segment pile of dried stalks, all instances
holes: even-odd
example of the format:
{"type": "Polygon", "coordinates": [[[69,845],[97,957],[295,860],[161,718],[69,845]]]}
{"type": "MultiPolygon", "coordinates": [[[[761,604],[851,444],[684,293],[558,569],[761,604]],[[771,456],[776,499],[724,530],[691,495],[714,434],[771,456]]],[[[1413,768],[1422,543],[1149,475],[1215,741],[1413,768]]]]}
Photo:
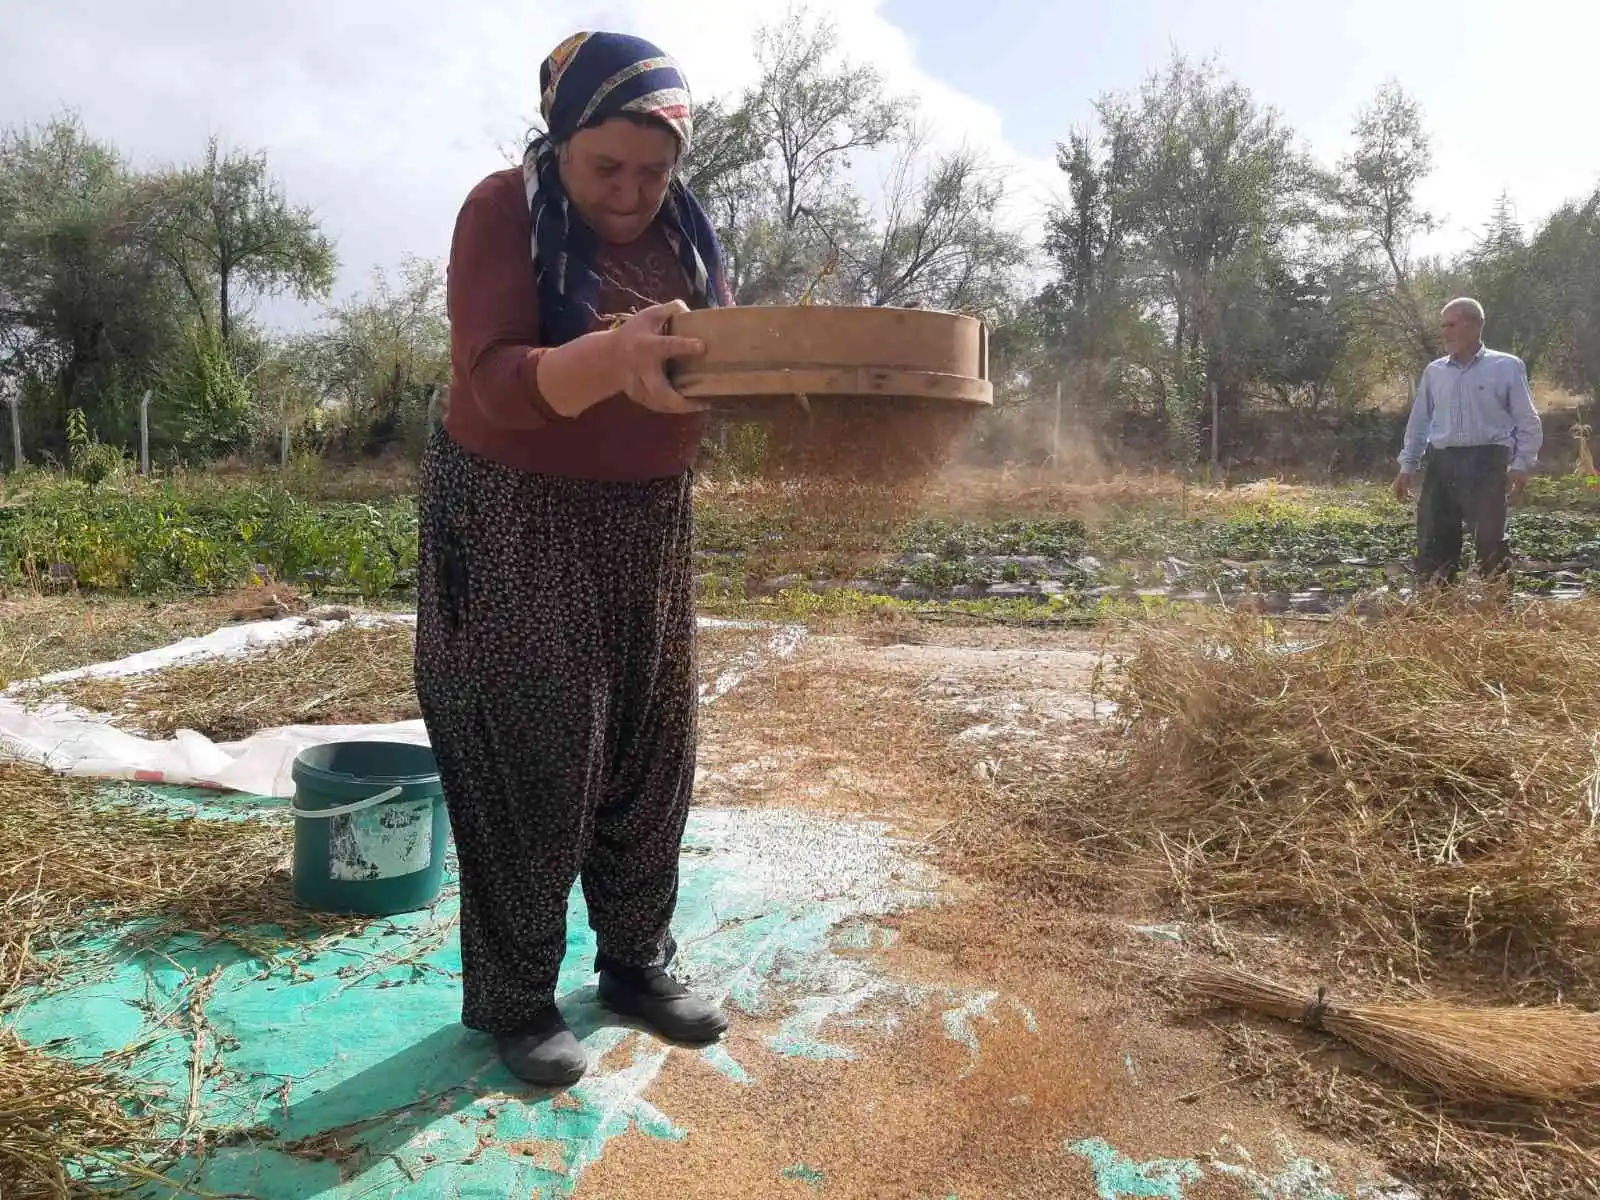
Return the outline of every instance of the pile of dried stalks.
{"type": "MultiPolygon", "coordinates": [[[[1204,613],[1178,623],[1131,626],[1097,691],[1119,708],[1066,769],[1017,753],[964,825],[962,855],[1017,893],[1132,898],[1142,914],[1157,891],[1200,918],[1238,916],[1271,922],[1294,935],[1263,954],[1292,972],[1312,957],[1334,984],[1385,967],[1436,994],[1473,1002],[1563,1002],[1573,1009],[1462,1016],[1427,1005],[1366,1010],[1384,1025],[1340,1025],[1360,1055],[1239,1024],[1226,1028],[1236,1072],[1270,1098],[1288,1099],[1311,1127],[1370,1144],[1408,1181],[1439,1197],[1593,1198],[1600,1173],[1600,1126],[1591,1094],[1600,1039],[1579,1010],[1600,1007],[1600,837],[1600,600],[1510,607],[1449,598],[1391,608],[1377,619],[1280,626],[1244,614],[1204,613]]],[[[1307,996],[1221,989],[1200,989],[1254,1009],[1301,1017],[1307,996]]]]}
{"type": "Polygon", "coordinates": [[[409,624],[387,623],[375,626],[345,625],[328,633],[287,642],[246,657],[195,662],[140,676],[87,678],[39,690],[34,695],[114,714],[118,725],[153,736],[168,737],[180,729],[195,730],[216,741],[238,740],[262,729],[294,724],[364,724],[416,719],[421,716],[413,684],[414,629],[409,624]]]}
{"type": "MultiPolygon", "coordinates": [[[[62,701],[89,710],[110,713],[117,725],[149,736],[168,737],[180,729],[195,730],[216,741],[239,740],[263,729],[292,724],[366,724],[418,719],[420,712],[413,681],[414,626],[398,623],[367,627],[346,624],[330,632],[282,643],[243,657],[195,662],[137,676],[88,678],[29,690],[30,702],[62,701]]],[[[732,662],[771,636],[769,630],[709,629],[698,635],[700,679],[709,683],[732,662]]]]}
{"type": "Polygon", "coordinates": [[[1198,912],[1262,914],[1281,921],[1314,917],[1352,947],[1381,951],[1410,975],[1451,966],[1470,971],[1475,983],[1587,1001],[1599,1000],[1600,898],[1600,600],[1506,608],[1438,600],[1367,622],[1355,619],[1285,631],[1253,618],[1223,613],[1139,630],[1106,691],[1122,716],[1074,780],[1011,795],[1010,820],[1054,857],[1035,864],[1042,873],[1109,857],[1173,888],[1198,912]]]}
{"type": "Polygon", "coordinates": [[[0,1006],[14,988],[42,980],[53,968],[40,956],[67,943],[86,927],[142,920],[208,937],[225,937],[261,950],[250,931],[268,925],[295,933],[324,929],[329,919],[308,914],[293,904],[288,868],[293,829],[283,824],[241,820],[178,819],[102,802],[92,783],[65,778],[33,766],[0,760],[0,844],[8,848],[0,861],[0,1006]]]}
{"type": "Polygon", "coordinates": [[[169,644],[183,637],[207,633],[219,622],[209,610],[184,601],[160,606],[128,598],[74,595],[58,596],[27,595],[0,599],[0,688],[86,663],[103,661],[169,644]]]}
{"type": "MultiPolygon", "coordinates": [[[[93,783],[63,778],[37,767],[0,760],[0,923],[0,1013],[15,1000],[21,987],[46,982],[64,968],[82,966],[82,954],[50,952],[71,950],[86,932],[137,921],[140,939],[158,939],[164,931],[180,930],[207,938],[225,938],[255,952],[270,953],[282,947],[281,937],[354,929],[359,920],[309,915],[293,905],[287,863],[293,834],[287,826],[250,821],[179,819],[103,803],[93,783]]],[[[66,1196],[59,1179],[62,1158],[96,1158],[112,1151],[136,1152],[154,1146],[152,1121],[137,1115],[138,1086],[107,1071],[77,1068],[0,1035],[0,1196],[66,1196]]]]}
{"type": "Polygon", "coordinates": [[[0,1029],[0,1195],[26,1200],[59,1200],[88,1193],[93,1185],[123,1183],[141,1171],[128,1157],[160,1146],[159,1124],[155,1116],[139,1111],[132,1086],[109,1072],[77,1066],[26,1047],[6,1031],[0,1029]],[[69,1177],[63,1162],[67,1155],[83,1165],[88,1177],[69,1177]]]}

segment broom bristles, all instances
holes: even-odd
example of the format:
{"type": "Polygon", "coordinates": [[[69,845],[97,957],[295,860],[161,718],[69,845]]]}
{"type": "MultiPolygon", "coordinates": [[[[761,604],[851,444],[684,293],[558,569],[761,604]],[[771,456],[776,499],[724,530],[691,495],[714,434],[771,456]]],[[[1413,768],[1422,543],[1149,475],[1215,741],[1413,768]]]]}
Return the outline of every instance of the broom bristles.
{"type": "Polygon", "coordinates": [[[1389,1067],[1451,1099],[1473,1102],[1511,1099],[1549,1103],[1572,1101],[1600,1091],[1600,1016],[1556,1006],[1475,1008],[1430,1001],[1378,1004],[1337,1004],[1247,971],[1210,965],[1192,968],[1183,979],[1187,990],[1227,1006],[1304,1024],[1339,1038],[1389,1067]]]}

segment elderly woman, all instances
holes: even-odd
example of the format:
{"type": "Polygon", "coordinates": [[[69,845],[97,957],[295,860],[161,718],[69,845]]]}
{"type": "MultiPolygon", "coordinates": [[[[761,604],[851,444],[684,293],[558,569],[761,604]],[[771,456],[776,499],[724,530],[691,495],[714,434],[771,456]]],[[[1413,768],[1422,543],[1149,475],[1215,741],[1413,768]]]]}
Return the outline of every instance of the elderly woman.
{"type": "Polygon", "coordinates": [[[464,1024],[493,1035],[509,1069],[538,1086],[576,1082],[587,1062],[555,1003],[571,887],[580,877],[595,935],[601,1003],[675,1042],[705,1044],[727,1027],[719,1008],[692,995],[669,974],[680,848],[694,778],[696,726],[691,481],[704,415],[668,384],[667,360],[703,353],[700,343],[665,334],[674,313],[729,303],[717,240],[700,206],[675,175],[691,135],[690,93],[673,59],[639,38],[597,32],[569,38],[541,66],[543,134],[530,144],[521,167],[487,176],[467,197],[455,227],[447,281],[454,381],[444,422],[423,463],[416,684],[427,729],[439,763],[460,865],[464,1024]]]}

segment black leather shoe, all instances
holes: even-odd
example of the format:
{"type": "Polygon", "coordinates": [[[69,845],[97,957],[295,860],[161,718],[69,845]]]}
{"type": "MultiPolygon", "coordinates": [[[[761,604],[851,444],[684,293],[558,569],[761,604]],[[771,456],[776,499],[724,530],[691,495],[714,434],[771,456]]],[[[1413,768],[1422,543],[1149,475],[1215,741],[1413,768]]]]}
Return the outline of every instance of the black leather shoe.
{"type": "Polygon", "coordinates": [[[587,1058],[581,1044],[568,1027],[559,1009],[552,1005],[516,1034],[497,1036],[497,1049],[504,1063],[513,1074],[525,1082],[538,1087],[553,1088],[568,1087],[581,1079],[587,1068],[587,1058]]]}
{"type": "Polygon", "coordinates": [[[704,1045],[717,1041],[728,1027],[728,1019],[713,1003],[692,994],[661,967],[638,969],[601,970],[597,992],[602,1003],[616,1013],[639,1021],[665,1040],[686,1045],[704,1045]]]}

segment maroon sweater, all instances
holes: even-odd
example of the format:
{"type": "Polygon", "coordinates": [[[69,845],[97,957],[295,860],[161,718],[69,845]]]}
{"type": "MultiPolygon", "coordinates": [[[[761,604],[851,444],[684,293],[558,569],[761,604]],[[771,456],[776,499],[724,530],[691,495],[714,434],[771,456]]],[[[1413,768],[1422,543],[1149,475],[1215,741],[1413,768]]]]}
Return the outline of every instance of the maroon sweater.
{"type": "MultiPolygon", "coordinates": [[[[553,412],[540,393],[535,370],[542,354],[538,297],[531,252],[531,222],[520,168],[488,175],[468,196],[456,221],[447,276],[447,306],[451,335],[452,381],[443,423],[450,436],[468,451],[525,471],[600,480],[638,481],[679,475],[693,464],[705,423],[704,415],[655,414],[619,394],[570,419],[553,412]]],[[[634,312],[651,304],[691,298],[683,270],[664,235],[656,226],[631,245],[606,248],[595,268],[603,281],[597,309],[606,316],[634,312]]]]}

